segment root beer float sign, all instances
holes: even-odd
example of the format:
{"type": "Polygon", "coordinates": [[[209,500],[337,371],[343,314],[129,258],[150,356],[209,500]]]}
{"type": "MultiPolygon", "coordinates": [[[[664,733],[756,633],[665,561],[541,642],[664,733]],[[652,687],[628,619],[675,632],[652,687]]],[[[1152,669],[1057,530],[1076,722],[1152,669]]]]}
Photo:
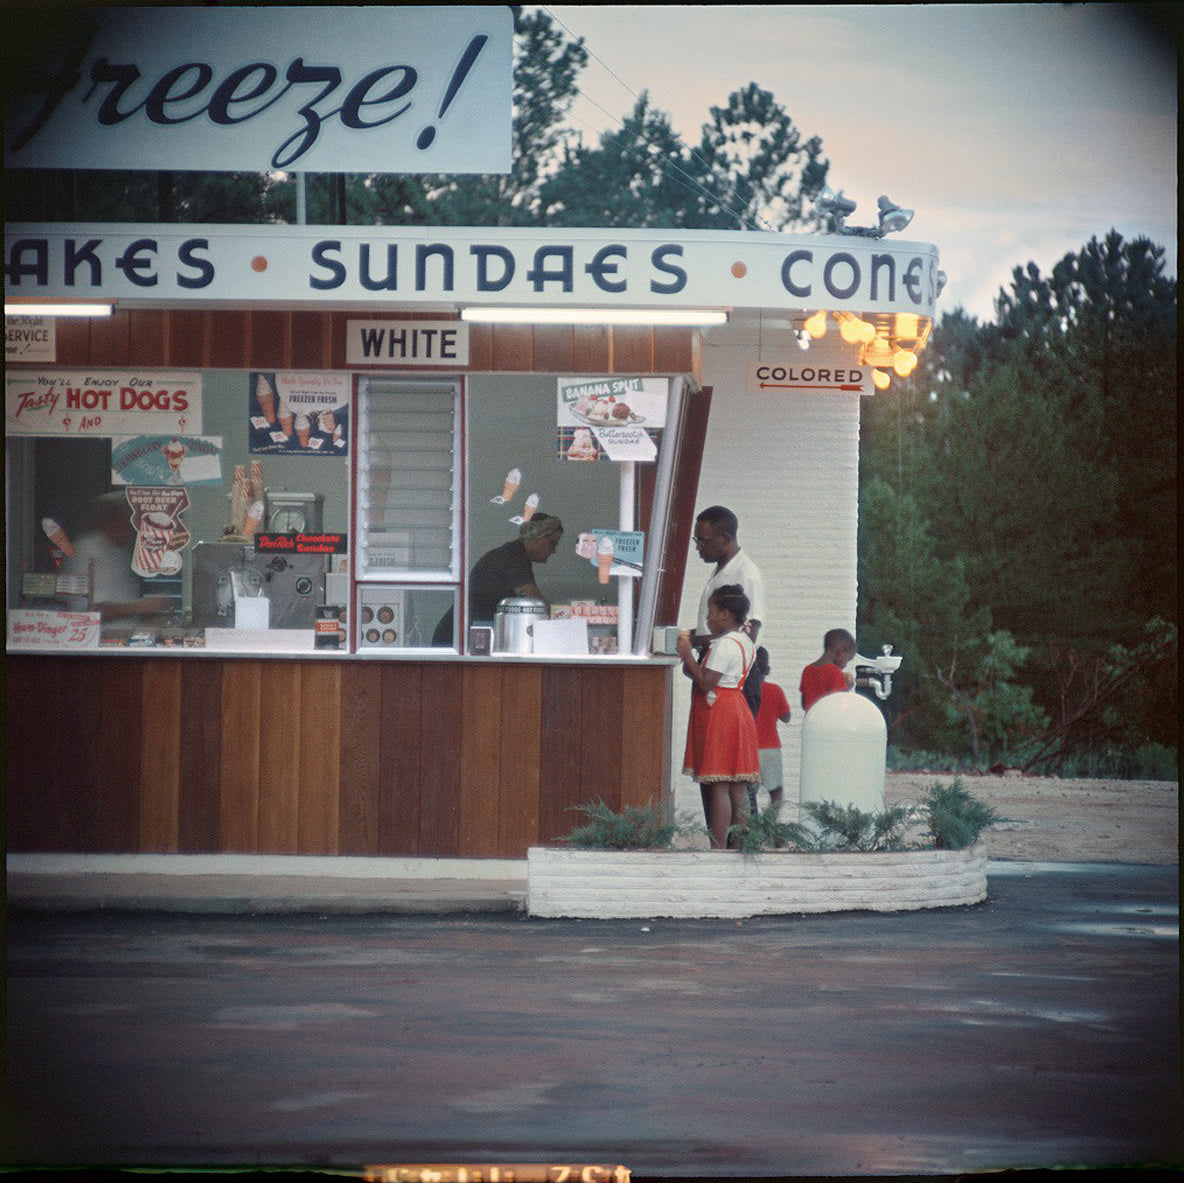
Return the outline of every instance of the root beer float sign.
{"type": "Polygon", "coordinates": [[[5,168],[187,170],[198,161],[217,161],[219,169],[245,171],[506,173],[511,166],[512,13],[507,6],[229,7],[97,8],[78,13],[63,38],[42,46],[26,76],[8,80],[4,120],[5,168]]]}
{"type": "Polygon", "coordinates": [[[532,306],[822,308],[870,312],[908,312],[932,318],[939,288],[937,248],[928,244],[828,235],[798,236],[766,232],[422,227],[364,227],[11,224],[5,232],[5,290],[7,298],[114,299],[124,302],[284,307],[304,305],[452,307],[511,303],[532,306]]]}

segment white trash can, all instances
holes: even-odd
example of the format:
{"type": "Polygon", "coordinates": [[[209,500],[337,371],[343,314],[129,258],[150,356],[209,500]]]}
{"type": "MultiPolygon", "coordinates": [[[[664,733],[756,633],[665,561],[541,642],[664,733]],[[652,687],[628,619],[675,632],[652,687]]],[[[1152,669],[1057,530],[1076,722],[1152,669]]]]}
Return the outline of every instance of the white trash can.
{"type": "Polygon", "coordinates": [[[887,730],[883,714],[869,699],[853,691],[832,693],[817,701],[805,714],[802,728],[800,798],[802,803],[830,801],[871,813],[883,812],[886,765],[887,730]]]}

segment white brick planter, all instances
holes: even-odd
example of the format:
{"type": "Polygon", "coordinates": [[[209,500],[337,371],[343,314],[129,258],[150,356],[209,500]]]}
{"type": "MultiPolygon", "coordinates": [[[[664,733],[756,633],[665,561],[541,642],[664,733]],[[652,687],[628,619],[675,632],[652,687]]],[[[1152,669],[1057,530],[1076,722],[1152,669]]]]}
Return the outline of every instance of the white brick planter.
{"type": "Polygon", "coordinates": [[[986,847],[981,842],[962,851],[930,850],[895,853],[765,853],[750,856],[732,852],[655,852],[595,851],[537,847],[528,850],[526,907],[530,916],[586,918],[741,918],[759,915],[867,910],[890,912],[969,905],[986,899],[986,847]]]}

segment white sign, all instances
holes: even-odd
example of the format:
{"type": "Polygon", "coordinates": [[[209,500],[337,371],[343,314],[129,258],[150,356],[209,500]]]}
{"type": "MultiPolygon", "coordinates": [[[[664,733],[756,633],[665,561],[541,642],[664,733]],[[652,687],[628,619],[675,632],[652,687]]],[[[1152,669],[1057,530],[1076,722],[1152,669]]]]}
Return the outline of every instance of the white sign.
{"type": "Polygon", "coordinates": [[[874,393],[873,367],[865,365],[852,365],[850,361],[831,364],[825,360],[812,361],[808,353],[801,353],[795,349],[793,354],[777,359],[749,364],[746,386],[749,393],[777,393],[794,394],[823,392],[869,396],[874,393]]]}
{"type": "Polygon", "coordinates": [[[508,173],[511,167],[512,13],[506,6],[226,7],[93,8],[77,13],[67,42],[46,45],[36,58],[36,76],[7,80],[4,131],[5,168],[188,170],[214,163],[222,171],[265,171],[423,173],[508,173]]]}
{"type": "Polygon", "coordinates": [[[14,609],[7,613],[7,643],[9,647],[68,650],[95,649],[99,647],[101,618],[98,612],[75,612],[44,610],[14,609]]]}
{"type": "Polygon", "coordinates": [[[445,321],[349,320],[347,324],[346,343],[346,359],[348,365],[431,366],[463,367],[469,364],[469,326],[467,322],[445,321]]]}
{"type": "Polygon", "coordinates": [[[99,299],[184,306],[306,303],[318,307],[406,307],[509,304],[537,307],[794,308],[934,315],[938,286],[938,252],[934,245],[844,236],[717,231],[469,227],[184,226],[172,224],[8,224],[5,228],[5,298],[99,299]]]}
{"type": "Polygon", "coordinates": [[[5,362],[52,362],[56,360],[56,319],[48,316],[11,316],[5,315],[5,362]]]}
{"type": "Polygon", "coordinates": [[[5,428],[8,435],[85,435],[103,437],[141,435],[178,435],[201,428],[201,376],[195,373],[74,371],[18,371],[5,374],[5,428]]]}

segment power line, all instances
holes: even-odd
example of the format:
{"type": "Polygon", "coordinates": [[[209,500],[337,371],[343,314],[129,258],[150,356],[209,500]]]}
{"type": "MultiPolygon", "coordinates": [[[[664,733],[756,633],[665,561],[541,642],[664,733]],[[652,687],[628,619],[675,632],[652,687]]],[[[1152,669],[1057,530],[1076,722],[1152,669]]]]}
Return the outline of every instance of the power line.
{"type": "MultiPolygon", "coordinates": [[[[746,225],[751,229],[773,230],[758,214],[753,214],[756,223],[724,201],[671,160],[667,160],[667,167],[683,178],[690,188],[717,204],[734,218],[742,226],[746,225]]],[[[643,101],[642,96],[636,92],[592,50],[587,47],[587,40],[577,35],[547,7],[542,6],[542,10],[572,38],[583,43],[586,51],[638,104],[643,101]]],[[[714,167],[685,142],[671,124],[670,130],[675,139],[687,152],[690,157],[701,165],[707,174],[714,175],[714,167]]],[[[577,93],[615,123],[624,131],[625,124],[621,120],[585,93],[577,84],[577,93]]],[[[653,141],[639,134],[640,141],[661,155],[661,148],[653,141]]],[[[581,123],[591,131],[597,130],[585,121],[572,116],[576,122],[581,123]]],[[[749,184],[749,190],[753,197],[757,196],[755,187],[749,184]]]]}

